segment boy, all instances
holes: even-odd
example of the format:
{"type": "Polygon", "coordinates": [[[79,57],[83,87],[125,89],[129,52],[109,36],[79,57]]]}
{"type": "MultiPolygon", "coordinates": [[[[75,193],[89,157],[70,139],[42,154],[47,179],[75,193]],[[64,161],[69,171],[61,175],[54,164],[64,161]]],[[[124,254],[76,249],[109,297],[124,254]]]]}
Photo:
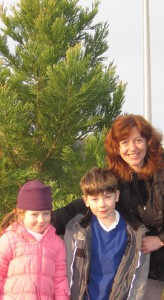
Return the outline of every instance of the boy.
{"type": "Polygon", "coordinates": [[[136,294],[133,290],[133,284],[138,288],[140,282],[135,283],[135,273],[139,260],[141,243],[141,239],[146,230],[144,226],[140,226],[136,232],[128,225],[124,219],[115,209],[116,202],[119,200],[119,191],[117,187],[117,179],[113,176],[109,170],[98,168],[93,168],[85,174],[81,180],[80,184],[83,195],[83,200],[88,208],[88,212],[86,216],[79,214],[68,223],[66,227],[65,238],[64,236],[67,253],[67,274],[71,290],[71,300],[113,300],[142,299],[141,295],[137,298],[136,294]],[[131,296],[131,290],[135,296],[131,296]]]}

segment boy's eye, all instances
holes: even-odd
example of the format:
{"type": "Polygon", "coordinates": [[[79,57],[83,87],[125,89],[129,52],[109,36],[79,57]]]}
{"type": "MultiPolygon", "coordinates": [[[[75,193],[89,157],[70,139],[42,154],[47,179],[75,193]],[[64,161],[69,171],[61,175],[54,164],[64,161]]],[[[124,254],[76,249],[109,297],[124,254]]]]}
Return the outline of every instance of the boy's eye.
{"type": "Polygon", "coordinates": [[[111,198],[111,194],[107,195],[105,195],[106,200],[107,199],[110,199],[111,198]]]}
{"type": "Polygon", "coordinates": [[[99,198],[93,198],[90,200],[95,201],[99,200],[97,199],[99,198]]]}

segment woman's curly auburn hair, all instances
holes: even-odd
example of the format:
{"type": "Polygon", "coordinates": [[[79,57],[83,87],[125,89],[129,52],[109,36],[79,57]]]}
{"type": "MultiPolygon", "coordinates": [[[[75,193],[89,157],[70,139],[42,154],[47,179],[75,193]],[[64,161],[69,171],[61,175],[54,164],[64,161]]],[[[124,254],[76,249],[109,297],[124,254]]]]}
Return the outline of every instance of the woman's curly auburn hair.
{"type": "Polygon", "coordinates": [[[155,172],[159,170],[164,163],[162,158],[163,150],[162,145],[162,141],[163,137],[161,133],[156,130],[145,118],[140,115],[125,114],[117,117],[112,124],[112,126],[108,132],[105,141],[106,156],[107,164],[109,168],[115,175],[118,179],[127,181],[131,181],[131,173],[132,171],[126,162],[121,158],[119,146],[121,141],[128,139],[130,135],[131,131],[133,127],[137,127],[142,137],[146,138],[147,142],[147,152],[145,158],[145,163],[141,171],[138,175],[139,178],[149,179],[155,172]]]}

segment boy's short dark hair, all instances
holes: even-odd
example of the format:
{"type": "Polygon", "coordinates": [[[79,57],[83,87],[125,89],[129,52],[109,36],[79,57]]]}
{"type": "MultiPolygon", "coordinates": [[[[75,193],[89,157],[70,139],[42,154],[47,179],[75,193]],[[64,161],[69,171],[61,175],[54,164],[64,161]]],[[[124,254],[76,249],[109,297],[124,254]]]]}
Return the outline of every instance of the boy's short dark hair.
{"type": "Polygon", "coordinates": [[[118,188],[118,182],[116,178],[111,172],[110,170],[96,167],[93,168],[85,173],[80,182],[80,186],[84,196],[93,195],[97,195],[100,193],[109,192],[113,193],[114,191],[115,193],[118,188]]]}

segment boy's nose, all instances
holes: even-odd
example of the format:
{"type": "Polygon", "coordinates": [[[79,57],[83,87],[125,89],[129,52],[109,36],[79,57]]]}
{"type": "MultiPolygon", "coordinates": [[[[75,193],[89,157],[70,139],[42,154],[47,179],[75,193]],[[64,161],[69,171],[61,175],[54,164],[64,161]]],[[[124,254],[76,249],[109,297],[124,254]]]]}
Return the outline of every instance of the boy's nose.
{"type": "Polygon", "coordinates": [[[99,201],[99,206],[104,206],[104,198],[102,196],[99,201]]]}

